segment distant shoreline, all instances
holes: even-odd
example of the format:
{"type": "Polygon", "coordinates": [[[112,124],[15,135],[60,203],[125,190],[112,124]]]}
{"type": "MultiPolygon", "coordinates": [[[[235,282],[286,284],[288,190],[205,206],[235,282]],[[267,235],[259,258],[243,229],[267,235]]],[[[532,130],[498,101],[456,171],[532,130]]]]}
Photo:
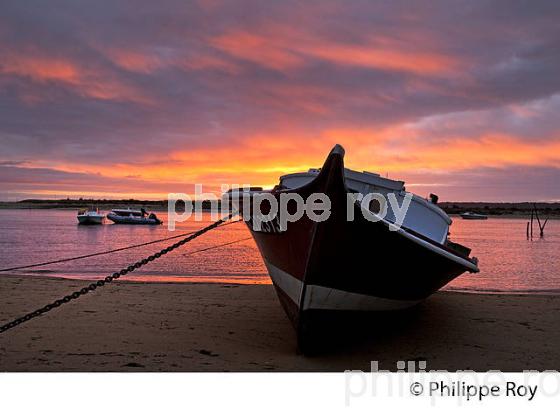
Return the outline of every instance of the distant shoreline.
{"type": "MultiPolygon", "coordinates": [[[[147,201],[130,199],[126,200],[111,200],[107,199],[97,200],[90,199],[76,200],[71,199],[67,200],[41,200],[32,199],[28,200],[16,201],[12,202],[8,201],[0,202],[0,209],[63,209],[76,210],[86,208],[96,208],[107,211],[117,208],[132,208],[134,209],[145,208],[152,211],[167,212],[168,208],[168,204],[167,200],[157,200],[159,201],[148,200],[147,201]]],[[[211,201],[202,201],[202,209],[206,210],[211,208],[211,201]]],[[[184,206],[179,201],[176,208],[178,212],[184,210],[184,206]]]]}
{"type": "MultiPolygon", "coordinates": [[[[68,199],[62,200],[29,199],[15,202],[0,202],[0,209],[68,209],[95,208],[107,211],[116,208],[145,208],[152,211],[167,212],[167,200],[145,200],[125,199],[121,200],[107,199],[96,200],[92,199],[68,199]]],[[[463,212],[469,211],[484,214],[493,217],[529,217],[534,204],[538,210],[541,216],[555,219],[560,218],[560,202],[541,202],[537,203],[525,202],[514,203],[506,202],[501,203],[489,202],[441,202],[437,204],[449,215],[457,215],[463,212]]],[[[208,210],[212,207],[210,201],[202,201],[202,209],[208,210]]],[[[176,211],[181,211],[185,208],[178,202],[176,211]]]]}
{"type": "Polygon", "coordinates": [[[468,211],[486,215],[490,217],[529,218],[534,208],[538,210],[539,216],[545,218],[560,219],[560,203],[556,202],[549,203],[545,202],[533,203],[529,202],[509,203],[473,202],[443,202],[438,204],[448,215],[457,215],[468,211]]]}

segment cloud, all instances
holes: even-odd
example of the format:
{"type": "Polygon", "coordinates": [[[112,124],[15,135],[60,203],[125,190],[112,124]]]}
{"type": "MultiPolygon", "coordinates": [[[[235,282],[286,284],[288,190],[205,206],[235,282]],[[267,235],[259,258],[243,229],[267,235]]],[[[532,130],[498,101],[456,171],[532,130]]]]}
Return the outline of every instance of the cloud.
{"type": "Polygon", "coordinates": [[[409,190],[425,197],[430,193],[434,192],[438,194],[441,201],[456,201],[471,202],[476,201],[499,202],[536,202],[557,201],[560,197],[560,187],[556,182],[560,177],[560,169],[556,167],[524,166],[510,166],[501,168],[479,167],[474,170],[463,170],[447,172],[430,172],[430,171],[398,173],[391,175],[395,177],[405,179],[409,190]]]}
{"type": "MultiPolygon", "coordinates": [[[[193,184],[146,181],[133,178],[124,179],[110,177],[96,173],[76,172],[68,172],[46,168],[32,168],[8,165],[0,165],[0,200],[17,200],[25,198],[35,198],[64,197],[69,196],[73,197],[82,196],[88,197],[127,198],[131,196],[146,199],[166,199],[168,190],[171,189],[175,192],[192,192],[194,188],[193,184]]],[[[219,189],[209,185],[208,189],[219,189]]]]}
{"type": "MultiPolygon", "coordinates": [[[[110,73],[92,68],[85,67],[69,59],[45,56],[39,54],[33,55],[34,51],[28,50],[25,54],[9,53],[4,53],[2,62],[0,64],[0,75],[20,77],[40,84],[40,85],[53,83],[65,88],[79,95],[95,99],[106,100],[127,101],[147,104],[151,102],[141,91],[112,77],[110,73]]],[[[39,91],[35,98],[37,102],[44,98],[39,91]]]]}
{"type": "MultiPolygon", "coordinates": [[[[155,191],[189,179],[210,183],[237,178],[257,184],[273,185],[281,173],[318,165],[335,141],[347,146],[349,165],[361,169],[406,173],[420,170],[437,174],[483,169],[556,169],[558,165],[560,89],[559,3],[548,0],[533,5],[522,1],[439,1],[427,8],[424,2],[318,1],[264,2],[253,0],[231,2],[167,0],[161,4],[144,0],[129,2],[55,0],[55,6],[32,0],[5,4],[0,17],[0,162],[38,170],[92,175],[101,172],[111,186],[131,174],[155,191]]],[[[37,188],[29,182],[19,182],[30,192],[37,188]]],[[[65,190],[63,175],[57,191],[65,190]]]]}

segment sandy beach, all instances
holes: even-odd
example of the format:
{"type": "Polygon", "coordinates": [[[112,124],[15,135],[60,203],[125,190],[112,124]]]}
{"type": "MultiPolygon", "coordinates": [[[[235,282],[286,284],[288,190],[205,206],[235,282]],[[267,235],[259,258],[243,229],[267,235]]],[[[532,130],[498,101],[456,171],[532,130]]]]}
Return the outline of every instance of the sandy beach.
{"type": "MultiPolygon", "coordinates": [[[[494,369],[508,371],[560,369],[560,325],[560,297],[547,295],[483,295],[440,292],[412,310],[393,316],[372,317],[361,321],[362,327],[359,331],[349,328],[339,332],[343,337],[319,355],[308,357],[297,354],[294,333],[270,285],[253,285],[136,283],[123,281],[111,285],[0,335],[0,371],[322,371],[369,370],[371,361],[378,360],[382,369],[395,370],[398,360],[426,360],[428,369],[469,369],[483,371],[494,369]]],[[[82,286],[85,282],[63,279],[30,277],[0,276],[0,320],[4,322],[36,308],[82,286]]]]}

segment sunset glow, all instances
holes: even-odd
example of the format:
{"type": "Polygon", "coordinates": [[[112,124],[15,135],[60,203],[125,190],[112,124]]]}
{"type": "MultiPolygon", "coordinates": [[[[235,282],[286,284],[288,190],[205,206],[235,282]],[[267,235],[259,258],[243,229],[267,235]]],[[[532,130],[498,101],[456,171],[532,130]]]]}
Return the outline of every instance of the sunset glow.
{"type": "Polygon", "coordinates": [[[560,201],[560,119],[560,58],[557,45],[560,29],[551,11],[534,5],[529,15],[523,6],[510,5],[498,15],[483,3],[458,2],[454,7],[427,8],[422,4],[323,1],[314,4],[287,1],[266,4],[250,1],[235,4],[202,1],[171,2],[164,7],[148,1],[129,8],[104,1],[91,3],[69,2],[63,14],[41,4],[32,9],[16,1],[4,6],[0,18],[0,144],[0,200],[17,200],[26,198],[93,197],[164,199],[168,192],[192,192],[195,182],[217,191],[223,182],[272,187],[280,175],[320,166],[331,147],[338,142],[346,148],[346,166],[405,180],[411,190],[423,195],[434,192],[447,201],[560,201]]]}

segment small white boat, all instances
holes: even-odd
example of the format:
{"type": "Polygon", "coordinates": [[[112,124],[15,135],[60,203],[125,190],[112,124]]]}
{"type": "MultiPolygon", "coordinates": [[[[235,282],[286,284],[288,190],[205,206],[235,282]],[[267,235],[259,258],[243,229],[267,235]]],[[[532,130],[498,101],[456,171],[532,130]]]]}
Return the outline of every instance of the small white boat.
{"type": "Polygon", "coordinates": [[[479,214],[472,212],[468,211],[461,214],[460,215],[462,219],[473,220],[485,220],[489,218],[487,216],[483,214],[479,214]]]}
{"type": "Polygon", "coordinates": [[[103,224],[104,218],[105,220],[105,215],[96,210],[95,211],[91,210],[84,209],[79,211],[77,217],[79,224],[88,225],[103,224]]]}
{"type": "Polygon", "coordinates": [[[107,213],[107,218],[115,223],[120,224],[127,224],[150,225],[157,225],[162,224],[162,221],[153,213],[148,214],[144,209],[137,210],[131,209],[113,209],[108,215],[107,213]]]}

